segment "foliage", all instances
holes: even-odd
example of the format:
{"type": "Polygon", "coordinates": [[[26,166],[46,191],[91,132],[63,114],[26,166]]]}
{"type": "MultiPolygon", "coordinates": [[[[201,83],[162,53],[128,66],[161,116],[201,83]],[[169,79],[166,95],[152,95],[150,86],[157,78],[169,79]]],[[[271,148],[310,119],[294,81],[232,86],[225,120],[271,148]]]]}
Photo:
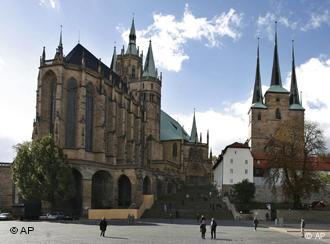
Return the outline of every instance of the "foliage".
{"type": "Polygon", "coordinates": [[[245,205],[251,202],[254,197],[255,191],[255,187],[254,183],[249,182],[247,179],[245,179],[241,182],[237,183],[233,185],[233,193],[234,201],[240,205],[245,205]]]}
{"type": "Polygon", "coordinates": [[[29,142],[25,142],[21,144],[17,144],[15,147],[17,155],[13,163],[13,180],[24,200],[41,200],[48,201],[53,205],[56,200],[68,200],[75,194],[74,179],[72,174],[72,170],[68,164],[66,157],[63,153],[62,149],[56,145],[51,135],[29,142]]]}
{"type": "Polygon", "coordinates": [[[301,198],[308,196],[313,191],[318,191],[322,185],[319,175],[314,171],[312,170],[313,164],[313,156],[315,159],[315,155],[322,155],[325,150],[325,144],[322,130],[318,128],[317,123],[306,121],[303,128],[294,123],[283,123],[277,131],[273,135],[267,146],[267,151],[269,155],[270,170],[268,171],[267,182],[274,187],[277,183],[281,183],[284,195],[293,200],[293,209],[301,208],[301,198]]]}

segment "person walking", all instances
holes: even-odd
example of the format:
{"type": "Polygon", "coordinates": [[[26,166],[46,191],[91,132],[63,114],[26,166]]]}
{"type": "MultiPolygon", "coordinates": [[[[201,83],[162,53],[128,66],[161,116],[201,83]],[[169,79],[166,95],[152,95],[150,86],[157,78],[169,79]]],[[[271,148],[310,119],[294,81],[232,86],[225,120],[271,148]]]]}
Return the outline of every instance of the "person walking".
{"type": "Polygon", "coordinates": [[[257,231],[257,228],[259,221],[256,216],[255,218],[254,216],[253,222],[254,226],[254,230],[257,231]]]}
{"type": "Polygon", "coordinates": [[[206,227],[206,220],[204,216],[202,214],[201,218],[200,225],[201,238],[204,239],[205,239],[206,227]]]}
{"type": "Polygon", "coordinates": [[[305,234],[304,236],[305,222],[304,218],[301,218],[301,225],[300,223],[301,227],[301,234],[302,236],[300,237],[304,238],[305,234]]]}
{"type": "Polygon", "coordinates": [[[101,232],[100,236],[104,236],[103,237],[105,236],[105,232],[107,227],[107,222],[104,216],[102,219],[103,220],[101,220],[99,225],[100,227],[101,232]]]}
{"type": "Polygon", "coordinates": [[[211,239],[216,239],[216,233],[217,223],[214,219],[213,217],[211,220],[210,227],[211,225],[211,239]]]}

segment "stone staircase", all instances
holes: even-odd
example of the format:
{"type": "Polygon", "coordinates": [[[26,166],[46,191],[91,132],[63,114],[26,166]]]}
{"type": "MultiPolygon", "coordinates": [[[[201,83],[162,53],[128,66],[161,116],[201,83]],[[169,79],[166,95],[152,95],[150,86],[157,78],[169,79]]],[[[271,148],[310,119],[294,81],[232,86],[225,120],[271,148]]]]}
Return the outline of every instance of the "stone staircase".
{"type": "Polygon", "coordinates": [[[227,209],[226,205],[222,201],[217,195],[216,189],[211,185],[204,186],[184,186],[181,190],[174,194],[163,196],[157,199],[153,205],[151,209],[146,210],[142,216],[142,218],[184,218],[195,219],[202,214],[208,219],[215,218],[219,220],[224,219],[233,219],[231,212],[227,209]]]}

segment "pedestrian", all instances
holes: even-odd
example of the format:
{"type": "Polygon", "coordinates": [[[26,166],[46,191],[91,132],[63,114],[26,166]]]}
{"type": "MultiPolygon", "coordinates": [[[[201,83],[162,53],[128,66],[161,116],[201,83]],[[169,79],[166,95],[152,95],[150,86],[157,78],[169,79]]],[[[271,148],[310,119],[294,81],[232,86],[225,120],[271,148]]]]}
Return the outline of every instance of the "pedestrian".
{"type": "Polygon", "coordinates": [[[301,218],[301,234],[302,236],[300,237],[304,238],[304,232],[305,226],[305,222],[304,218],[301,218]]]}
{"type": "Polygon", "coordinates": [[[211,220],[210,226],[211,224],[211,239],[216,239],[216,233],[217,223],[214,219],[213,217],[211,220]]]}
{"type": "Polygon", "coordinates": [[[164,211],[166,214],[167,210],[167,205],[168,204],[164,203],[164,211]]]}
{"type": "Polygon", "coordinates": [[[257,228],[259,221],[257,218],[258,217],[254,217],[253,221],[254,227],[255,232],[257,229],[257,228]]]}
{"type": "Polygon", "coordinates": [[[134,224],[135,220],[135,215],[133,213],[131,216],[131,224],[134,224]]]}
{"type": "Polygon", "coordinates": [[[202,214],[201,218],[200,225],[201,238],[204,239],[205,239],[206,227],[206,220],[204,216],[202,214]]]}
{"type": "Polygon", "coordinates": [[[104,236],[103,237],[105,236],[105,232],[107,227],[107,222],[104,216],[102,219],[102,221],[101,219],[99,226],[100,224],[100,228],[101,232],[100,236],[104,236]]]}

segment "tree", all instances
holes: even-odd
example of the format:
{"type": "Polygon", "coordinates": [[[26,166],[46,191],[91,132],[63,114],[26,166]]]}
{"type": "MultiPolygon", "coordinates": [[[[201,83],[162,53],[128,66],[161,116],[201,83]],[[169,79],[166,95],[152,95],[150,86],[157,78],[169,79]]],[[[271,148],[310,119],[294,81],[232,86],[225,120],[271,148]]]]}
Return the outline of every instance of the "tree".
{"type": "Polygon", "coordinates": [[[266,147],[266,149],[269,155],[269,169],[267,177],[267,182],[274,188],[277,183],[281,184],[285,196],[293,200],[293,208],[297,209],[301,208],[301,199],[308,196],[312,191],[317,192],[322,185],[319,174],[313,170],[313,165],[315,157],[324,154],[326,148],[322,131],[315,122],[306,121],[303,128],[296,124],[287,122],[282,124],[272,137],[266,147]]]}
{"type": "Polygon", "coordinates": [[[15,147],[17,154],[12,166],[13,174],[13,180],[24,200],[42,200],[50,202],[52,209],[54,207],[56,200],[70,200],[75,193],[74,180],[71,168],[67,162],[66,156],[63,153],[62,149],[56,145],[51,135],[29,142],[25,142],[21,144],[17,144],[15,147]]]}
{"type": "Polygon", "coordinates": [[[255,193],[255,187],[254,183],[249,182],[247,179],[245,179],[241,182],[237,183],[233,185],[233,194],[235,202],[237,202],[239,206],[246,206],[251,202],[254,197],[255,193]]]}

